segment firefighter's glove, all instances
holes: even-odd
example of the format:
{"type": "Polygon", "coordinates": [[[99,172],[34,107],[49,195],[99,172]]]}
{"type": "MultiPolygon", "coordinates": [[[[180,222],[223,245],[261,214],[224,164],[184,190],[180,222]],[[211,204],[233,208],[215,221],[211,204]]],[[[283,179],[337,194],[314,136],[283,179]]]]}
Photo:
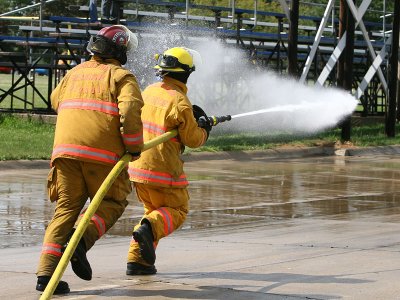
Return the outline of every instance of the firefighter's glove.
{"type": "Polygon", "coordinates": [[[208,139],[210,132],[212,128],[212,126],[207,116],[201,116],[198,121],[198,126],[206,130],[207,134],[207,139],[208,139]]]}
{"type": "Polygon", "coordinates": [[[193,105],[193,113],[196,120],[198,124],[198,126],[206,130],[207,134],[207,140],[210,132],[212,128],[212,126],[207,115],[203,110],[203,109],[196,105],[193,105]]]}
{"type": "Polygon", "coordinates": [[[203,109],[200,107],[196,105],[191,106],[193,107],[193,111],[194,119],[195,117],[196,121],[198,121],[200,117],[204,116],[207,117],[207,116],[203,109]]]}

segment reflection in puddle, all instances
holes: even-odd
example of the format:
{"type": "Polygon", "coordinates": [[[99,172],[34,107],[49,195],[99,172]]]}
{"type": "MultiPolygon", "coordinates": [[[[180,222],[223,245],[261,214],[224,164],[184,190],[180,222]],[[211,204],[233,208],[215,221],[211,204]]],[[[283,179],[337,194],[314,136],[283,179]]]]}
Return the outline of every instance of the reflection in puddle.
{"type": "MultiPolygon", "coordinates": [[[[190,212],[182,230],[192,230],[224,226],[247,224],[258,221],[271,222],[282,219],[319,217],[341,219],[361,217],[361,213],[379,216],[386,209],[398,209],[400,205],[400,159],[395,157],[368,158],[348,157],[322,157],[318,158],[267,160],[260,159],[243,161],[229,160],[219,161],[215,160],[192,162],[186,163],[186,171],[191,182],[189,189],[191,199],[190,212]]],[[[45,228],[53,213],[54,207],[47,199],[45,182],[48,169],[22,170],[9,170],[1,169],[0,174],[0,233],[1,237],[0,248],[11,247],[23,247],[41,244],[45,228]]],[[[132,193],[128,199],[130,204],[120,219],[107,234],[129,236],[133,226],[141,217],[143,209],[132,193]]]]}

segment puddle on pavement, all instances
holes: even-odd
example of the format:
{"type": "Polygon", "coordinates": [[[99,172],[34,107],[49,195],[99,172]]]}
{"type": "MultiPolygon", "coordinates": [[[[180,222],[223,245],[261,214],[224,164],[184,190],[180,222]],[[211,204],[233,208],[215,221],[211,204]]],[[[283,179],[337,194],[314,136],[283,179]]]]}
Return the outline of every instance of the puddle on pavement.
{"type": "MultiPolygon", "coordinates": [[[[190,206],[191,210],[185,223],[181,230],[192,230],[224,226],[247,224],[258,221],[274,222],[277,220],[297,218],[326,218],[343,219],[360,218],[367,213],[370,219],[394,210],[398,213],[400,206],[400,158],[385,156],[383,157],[330,157],[295,159],[257,159],[244,161],[232,160],[216,160],[188,162],[185,168],[191,183],[189,187],[191,198],[190,206]]],[[[0,174],[0,233],[1,237],[0,248],[11,247],[23,247],[41,244],[45,228],[53,213],[54,207],[47,199],[45,182],[48,169],[10,170],[1,169],[0,174]]],[[[140,218],[143,211],[132,192],[128,199],[130,204],[115,226],[109,231],[107,235],[129,236],[133,226],[140,218]]]]}

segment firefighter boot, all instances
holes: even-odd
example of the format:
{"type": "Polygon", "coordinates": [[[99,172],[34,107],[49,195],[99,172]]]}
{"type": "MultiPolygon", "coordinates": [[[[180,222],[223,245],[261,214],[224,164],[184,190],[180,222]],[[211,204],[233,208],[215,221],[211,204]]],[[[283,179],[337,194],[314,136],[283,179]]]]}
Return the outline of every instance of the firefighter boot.
{"type": "Polygon", "coordinates": [[[83,239],[81,239],[76,248],[73,254],[71,259],[71,263],[72,269],[76,275],[80,278],[84,280],[90,281],[92,278],[92,270],[86,256],[86,247],[83,239]]]}
{"type": "MultiPolygon", "coordinates": [[[[36,290],[39,291],[43,292],[46,288],[51,278],[51,276],[39,276],[38,275],[37,280],[36,290]]],[[[70,292],[70,289],[68,283],[64,281],[59,281],[59,282],[55,290],[54,289],[54,294],[66,294],[70,292]]]]}
{"type": "Polygon", "coordinates": [[[131,263],[127,263],[127,266],[126,275],[151,275],[156,274],[157,271],[154,265],[148,266],[139,263],[133,262],[129,262],[131,263]]]}
{"type": "Polygon", "coordinates": [[[133,238],[134,238],[137,243],[138,241],[140,253],[145,262],[149,264],[150,265],[154,265],[156,257],[154,246],[153,244],[154,240],[150,223],[146,219],[142,221],[142,225],[135,231],[133,233],[133,238]]]}

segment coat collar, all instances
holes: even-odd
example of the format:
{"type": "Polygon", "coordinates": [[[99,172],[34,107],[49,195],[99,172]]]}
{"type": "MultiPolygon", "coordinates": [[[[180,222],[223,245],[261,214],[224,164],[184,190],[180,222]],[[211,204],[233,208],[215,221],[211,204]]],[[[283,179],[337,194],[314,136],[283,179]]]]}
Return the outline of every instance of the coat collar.
{"type": "Polygon", "coordinates": [[[163,79],[163,82],[166,83],[166,84],[174,87],[181,91],[182,93],[186,95],[188,90],[186,84],[182,83],[182,82],[167,76],[166,75],[163,79]]]}
{"type": "Polygon", "coordinates": [[[121,66],[120,62],[118,60],[111,58],[109,58],[105,59],[100,57],[96,55],[93,55],[90,60],[93,61],[95,61],[99,63],[103,63],[112,64],[117,66],[121,66]]]}

